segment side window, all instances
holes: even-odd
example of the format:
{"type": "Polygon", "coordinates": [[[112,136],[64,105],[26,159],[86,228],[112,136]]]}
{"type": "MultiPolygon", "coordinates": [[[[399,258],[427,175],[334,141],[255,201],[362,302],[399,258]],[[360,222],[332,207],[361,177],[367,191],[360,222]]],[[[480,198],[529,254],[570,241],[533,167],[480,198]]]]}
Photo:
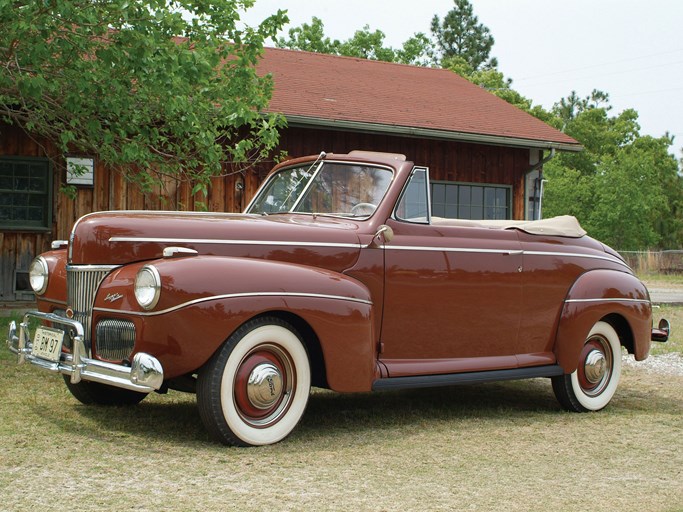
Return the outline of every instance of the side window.
{"type": "Polygon", "coordinates": [[[51,220],[51,175],[48,161],[39,159],[3,158],[0,161],[0,229],[12,229],[37,230],[49,228],[51,220]]]}
{"type": "Polygon", "coordinates": [[[405,221],[423,223],[429,223],[430,212],[429,205],[429,182],[427,168],[415,168],[404,189],[395,212],[396,218],[405,221]]]}

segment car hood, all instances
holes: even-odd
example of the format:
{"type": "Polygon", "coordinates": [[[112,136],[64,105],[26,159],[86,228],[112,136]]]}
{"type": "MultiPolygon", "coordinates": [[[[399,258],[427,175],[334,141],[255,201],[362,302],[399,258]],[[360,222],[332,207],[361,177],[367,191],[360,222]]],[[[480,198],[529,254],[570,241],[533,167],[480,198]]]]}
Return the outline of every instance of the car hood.
{"type": "Polygon", "coordinates": [[[200,254],[248,257],[293,262],[339,271],[349,268],[357,260],[360,249],[357,224],[341,219],[303,215],[258,215],[181,212],[99,212],[82,217],[73,228],[69,251],[71,265],[102,264],[118,265],[161,258],[165,247],[181,247],[193,249],[200,254]]]}

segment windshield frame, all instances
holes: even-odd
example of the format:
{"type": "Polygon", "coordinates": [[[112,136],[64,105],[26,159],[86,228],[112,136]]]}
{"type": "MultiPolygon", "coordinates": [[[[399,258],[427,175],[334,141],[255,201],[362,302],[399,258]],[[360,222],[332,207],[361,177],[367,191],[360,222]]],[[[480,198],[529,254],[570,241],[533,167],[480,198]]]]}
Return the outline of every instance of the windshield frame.
{"type": "Polygon", "coordinates": [[[279,174],[297,168],[306,169],[306,163],[299,163],[283,167],[272,173],[260,186],[252,199],[244,210],[245,214],[270,216],[271,215],[294,214],[302,215],[323,216],[348,219],[360,220],[364,221],[370,219],[376,212],[380,204],[384,202],[396,178],[396,169],[388,165],[352,160],[343,160],[332,159],[313,161],[307,169],[313,171],[305,186],[299,194],[296,200],[288,210],[269,212],[263,212],[251,211],[264,191],[269,187],[279,174]],[[392,173],[386,187],[373,212],[367,215],[353,215],[349,213],[296,211],[300,204],[306,197],[311,187],[315,184],[316,180],[326,164],[334,164],[348,166],[366,167],[388,171],[392,173]]]}

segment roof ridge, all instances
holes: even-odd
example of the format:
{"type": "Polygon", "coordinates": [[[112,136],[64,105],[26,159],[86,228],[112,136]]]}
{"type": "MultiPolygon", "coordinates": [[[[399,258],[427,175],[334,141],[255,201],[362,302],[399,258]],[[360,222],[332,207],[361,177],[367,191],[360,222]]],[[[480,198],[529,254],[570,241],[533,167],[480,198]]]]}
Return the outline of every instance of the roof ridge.
{"type": "Polygon", "coordinates": [[[264,46],[264,50],[281,51],[291,53],[299,53],[318,56],[325,56],[331,58],[351,60],[367,63],[381,64],[391,66],[397,66],[428,70],[452,72],[461,78],[466,79],[460,75],[450,70],[444,68],[428,66],[430,67],[403,63],[391,62],[375,59],[370,59],[361,57],[338,55],[312,51],[295,49],[272,47],[268,47],[264,46]]]}

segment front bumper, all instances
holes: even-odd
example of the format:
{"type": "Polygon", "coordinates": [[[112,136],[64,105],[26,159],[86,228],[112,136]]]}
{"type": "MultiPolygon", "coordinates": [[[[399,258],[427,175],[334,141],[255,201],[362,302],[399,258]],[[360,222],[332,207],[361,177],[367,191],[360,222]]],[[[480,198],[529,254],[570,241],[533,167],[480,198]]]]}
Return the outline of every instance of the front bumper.
{"type": "Polygon", "coordinates": [[[69,375],[72,383],[76,384],[82,380],[91,381],[139,392],[147,393],[160,389],[163,383],[163,369],[159,361],[151,355],[140,352],[135,354],[130,366],[115,364],[93,359],[90,351],[86,349],[84,341],[84,329],[80,322],[52,314],[34,311],[26,313],[18,329],[15,322],[11,322],[8,331],[7,343],[10,350],[18,355],[18,363],[28,362],[50,372],[69,375]],[[32,352],[32,343],[29,332],[29,318],[34,318],[70,328],[65,335],[71,337],[72,352],[68,353],[62,351],[59,362],[54,362],[34,356],[32,352]]]}

